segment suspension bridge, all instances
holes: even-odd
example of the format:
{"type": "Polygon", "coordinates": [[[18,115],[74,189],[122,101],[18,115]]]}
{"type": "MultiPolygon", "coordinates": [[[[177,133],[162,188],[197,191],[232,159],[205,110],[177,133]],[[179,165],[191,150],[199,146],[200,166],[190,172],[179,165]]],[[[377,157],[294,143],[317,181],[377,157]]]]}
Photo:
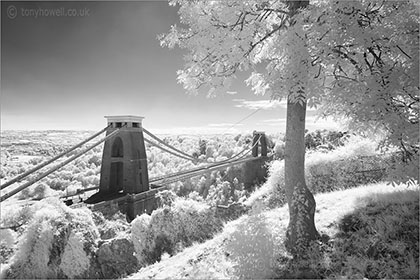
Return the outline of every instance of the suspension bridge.
{"type": "Polygon", "coordinates": [[[150,214],[156,207],[156,194],[165,189],[172,183],[198,176],[217,170],[224,169],[234,165],[244,164],[250,167],[246,172],[249,177],[257,176],[255,170],[267,161],[267,144],[264,132],[254,132],[252,144],[227,159],[211,163],[201,161],[197,158],[165,142],[150,132],[142,126],[143,117],[135,116],[106,116],[107,126],[93,135],[54,157],[26,171],[0,186],[1,193],[0,202],[2,202],[44,178],[83,155],[97,146],[104,142],[99,186],[79,190],[75,193],[61,197],[68,205],[82,203],[94,210],[102,210],[117,205],[121,212],[125,213],[128,220],[132,220],[138,215],[145,212],[150,214]],[[149,178],[145,143],[181,159],[191,161],[198,166],[195,168],[161,176],[149,178]],[[97,191],[87,199],[77,201],[77,197],[85,193],[97,191]],[[15,188],[9,188],[29,176],[36,175],[25,183],[15,188]],[[81,148],[105,132],[106,136],[86,147],[81,148]],[[60,159],[79,148],[82,149],[71,156],[59,162],[60,159]],[[54,166],[43,172],[40,170],[56,162],[54,166]]]}

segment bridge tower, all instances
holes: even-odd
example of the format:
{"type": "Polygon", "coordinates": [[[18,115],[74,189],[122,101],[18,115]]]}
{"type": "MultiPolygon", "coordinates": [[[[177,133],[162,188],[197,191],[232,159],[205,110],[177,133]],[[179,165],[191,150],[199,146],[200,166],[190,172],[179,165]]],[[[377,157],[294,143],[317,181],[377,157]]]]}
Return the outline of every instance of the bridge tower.
{"type": "Polygon", "coordinates": [[[260,157],[254,161],[246,162],[244,165],[243,169],[244,187],[248,190],[257,183],[264,182],[268,174],[268,168],[266,164],[270,159],[267,155],[267,141],[266,137],[265,132],[257,131],[253,131],[252,152],[252,157],[260,157]]]}
{"type": "Polygon", "coordinates": [[[103,150],[100,181],[99,188],[99,192],[88,198],[84,203],[91,204],[95,204],[92,209],[101,209],[107,211],[117,206],[121,212],[125,213],[128,220],[132,220],[138,215],[146,212],[150,214],[156,207],[155,203],[154,192],[150,192],[147,164],[147,158],[144,140],[142,124],[143,117],[127,115],[120,116],[105,116],[109,124],[105,135],[108,135],[119,129],[117,135],[105,141],[103,150]]]}
{"type": "Polygon", "coordinates": [[[147,159],[143,136],[142,125],[143,117],[135,116],[126,115],[122,116],[105,116],[109,126],[106,132],[107,135],[118,129],[120,130],[116,136],[111,138],[104,143],[99,190],[99,192],[105,194],[122,192],[126,194],[136,194],[149,190],[149,183],[147,167],[147,159]]]}
{"type": "MultiPolygon", "coordinates": [[[[147,159],[142,128],[142,121],[143,117],[126,115],[122,116],[105,116],[108,122],[108,126],[106,132],[107,136],[119,129],[117,135],[105,141],[103,150],[99,190],[98,192],[87,199],[84,203],[93,204],[110,200],[128,195],[143,193],[149,190],[149,183],[147,165],[147,159]]],[[[124,207],[122,207],[121,211],[125,212],[124,207]]]]}
{"type": "Polygon", "coordinates": [[[253,139],[252,146],[253,144],[252,152],[252,156],[254,157],[258,157],[259,153],[259,147],[260,149],[261,156],[266,157],[267,155],[267,143],[266,139],[265,132],[258,131],[254,131],[253,134],[253,139]],[[259,143],[256,142],[260,141],[259,142],[259,143]]]}

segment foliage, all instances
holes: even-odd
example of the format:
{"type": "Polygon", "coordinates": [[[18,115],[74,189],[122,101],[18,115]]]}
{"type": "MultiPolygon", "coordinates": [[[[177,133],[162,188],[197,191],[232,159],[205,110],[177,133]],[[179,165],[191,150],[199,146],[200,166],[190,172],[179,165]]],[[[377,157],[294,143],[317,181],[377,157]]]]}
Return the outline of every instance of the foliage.
{"type": "Polygon", "coordinates": [[[209,186],[207,197],[205,197],[205,201],[210,205],[214,206],[219,205],[227,205],[236,202],[241,202],[246,197],[247,193],[244,189],[244,185],[240,183],[235,176],[232,183],[228,181],[222,181],[222,179],[217,178],[215,183],[209,186]]]}
{"type": "Polygon", "coordinates": [[[9,229],[5,228],[7,229],[0,229],[0,263],[6,263],[9,258],[10,258],[14,251],[14,244],[16,240],[16,234],[13,230],[9,229]]]}
{"type": "Polygon", "coordinates": [[[21,234],[34,215],[32,207],[28,206],[20,207],[4,207],[2,204],[1,211],[1,226],[5,228],[10,228],[17,232],[21,234]]]}
{"type": "MultiPolygon", "coordinates": [[[[214,135],[202,136],[198,139],[194,136],[168,136],[163,139],[171,145],[192,155],[195,152],[205,147],[204,155],[200,156],[198,163],[183,160],[162,152],[155,147],[146,144],[148,159],[149,178],[151,178],[194,168],[221,160],[222,157],[228,157],[238,153],[251,143],[252,136],[247,134],[236,137],[232,135],[214,135]]],[[[9,180],[20,173],[27,171],[36,162],[42,162],[54,155],[57,151],[62,151],[77,143],[85,133],[75,132],[65,134],[66,142],[62,142],[60,137],[66,132],[21,132],[15,135],[14,131],[8,131],[3,134],[4,138],[1,154],[2,162],[1,172],[5,181],[9,180]],[[24,145],[16,146],[10,143],[18,143],[19,139],[32,139],[24,145]],[[44,157],[36,152],[46,153],[44,157]],[[47,143],[44,138],[48,139],[47,143]]],[[[68,195],[85,188],[94,187],[99,185],[101,155],[103,147],[97,147],[84,155],[21,192],[16,197],[23,199],[41,199],[46,197],[68,195]]],[[[211,186],[218,192],[218,188],[229,182],[236,192],[241,191],[241,173],[231,168],[227,173],[212,172],[204,175],[204,179],[198,177],[185,180],[181,182],[172,184],[170,188],[179,196],[187,197],[192,193],[196,192],[205,198],[211,186]],[[235,176],[240,182],[234,182],[235,176]]],[[[225,200],[237,201],[233,194],[225,200]]],[[[22,184],[28,182],[33,176],[21,180],[22,184]]]]}
{"type": "Polygon", "coordinates": [[[283,140],[279,139],[275,142],[275,145],[273,149],[274,155],[274,159],[284,159],[285,149],[285,144],[283,140]]]}
{"type": "Polygon", "coordinates": [[[40,183],[31,186],[23,190],[19,193],[19,199],[27,199],[31,198],[36,200],[40,200],[49,196],[53,196],[55,192],[47,185],[44,183],[40,183]]]}
{"type": "MultiPolygon", "coordinates": [[[[98,212],[92,212],[92,217],[95,224],[99,232],[100,236],[102,240],[106,240],[120,236],[122,236],[129,231],[130,225],[126,220],[126,216],[117,210],[112,215],[108,215],[108,213],[98,212]]],[[[113,212],[113,209],[108,212],[113,212]]]]}
{"type": "MultiPolygon", "coordinates": [[[[331,115],[349,120],[351,128],[363,133],[368,131],[387,134],[382,145],[399,147],[402,152],[402,161],[418,168],[419,144],[418,116],[419,92],[419,9],[415,1],[344,1],[322,0],[313,1],[300,13],[291,15],[294,7],[306,1],[203,1],[171,0],[170,5],[179,5],[179,13],[182,27],[172,26],[170,32],[159,37],[162,46],[172,48],[176,46],[187,50],[184,69],[178,71],[178,80],[188,92],[197,93],[205,88],[210,96],[227,90],[239,71],[252,71],[246,82],[256,94],[268,94],[273,99],[289,98],[300,103],[308,102],[309,107],[320,107],[322,115],[331,115]]],[[[410,174],[398,173],[400,178],[411,179],[410,174]]]]}
{"type": "Polygon", "coordinates": [[[360,206],[341,220],[339,225],[340,231],[331,244],[332,248],[329,253],[330,262],[328,269],[338,274],[328,275],[334,278],[338,276],[349,278],[365,278],[374,279],[378,278],[397,279],[418,279],[419,273],[419,210],[418,191],[409,191],[404,193],[386,194],[370,197],[360,202],[360,206]]]}
{"type": "MultiPolygon", "coordinates": [[[[366,138],[362,138],[353,136],[348,139],[344,145],[330,151],[326,150],[317,150],[307,153],[305,163],[306,179],[309,189],[314,193],[328,192],[356,187],[357,186],[387,179],[387,171],[389,168],[388,157],[384,156],[376,149],[377,143],[366,138]]],[[[286,203],[284,180],[284,161],[274,160],[271,164],[269,170],[269,175],[266,182],[247,199],[246,204],[251,206],[258,201],[263,201],[265,205],[271,208],[277,207],[286,203]]]]}
{"type": "Polygon", "coordinates": [[[136,218],[132,223],[132,240],[134,244],[139,263],[143,265],[153,263],[159,260],[164,252],[173,255],[181,249],[187,246],[191,246],[193,242],[201,242],[211,237],[215,232],[219,231],[222,227],[221,221],[216,218],[213,210],[206,204],[191,200],[179,198],[172,202],[171,206],[166,205],[156,210],[150,215],[144,214],[136,218]]]}
{"type": "Polygon", "coordinates": [[[306,149],[316,149],[319,147],[329,150],[335,149],[336,147],[343,146],[350,135],[346,132],[321,130],[317,130],[313,132],[307,132],[305,135],[305,145],[306,149]]]}
{"type": "Polygon", "coordinates": [[[416,161],[415,157],[418,153],[419,132],[418,128],[419,112],[419,54],[418,50],[419,42],[419,9],[415,1],[318,1],[317,5],[306,12],[305,16],[308,23],[308,36],[311,47],[311,53],[319,68],[323,68],[327,76],[325,84],[327,90],[322,108],[323,114],[348,117],[352,128],[360,132],[373,131],[377,132],[385,131],[386,136],[383,145],[399,147],[405,154],[406,160],[412,160],[416,161]]]}
{"type": "Polygon", "coordinates": [[[376,149],[377,143],[371,140],[357,137],[351,137],[345,145],[327,153],[320,151],[309,153],[306,160],[306,177],[309,188],[315,192],[323,192],[349,188],[386,179],[387,162],[386,157],[380,154],[376,149]]]}
{"type": "Polygon", "coordinates": [[[255,205],[262,202],[270,208],[274,208],[285,204],[286,202],[285,190],[284,181],[284,161],[275,160],[270,163],[267,181],[259,188],[253,192],[245,202],[246,205],[250,206],[255,205]]]}
{"type": "Polygon", "coordinates": [[[14,278],[56,278],[82,276],[86,271],[90,265],[89,256],[94,252],[99,234],[93,222],[90,211],[86,209],[70,209],[57,199],[53,198],[49,198],[31,207],[34,215],[25,232],[18,242],[18,250],[11,260],[9,269],[5,272],[7,277],[14,278]]]}
{"type": "Polygon", "coordinates": [[[81,275],[88,270],[90,263],[89,258],[84,250],[83,245],[83,237],[81,233],[76,233],[72,232],[69,237],[67,243],[64,248],[64,252],[61,257],[61,261],[59,267],[68,278],[74,278],[77,276],[81,275]]]}

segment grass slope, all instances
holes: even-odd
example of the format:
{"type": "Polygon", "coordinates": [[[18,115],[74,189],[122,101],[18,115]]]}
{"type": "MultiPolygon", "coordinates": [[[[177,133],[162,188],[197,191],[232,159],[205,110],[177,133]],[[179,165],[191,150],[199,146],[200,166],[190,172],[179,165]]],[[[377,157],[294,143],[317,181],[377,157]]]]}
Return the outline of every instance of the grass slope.
{"type": "MultiPolygon", "coordinates": [[[[143,268],[138,272],[128,277],[128,279],[174,279],[187,278],[191,279],[252,278],[285,278],[305,276],[287,274],[289,269],[288,264],[289,257],[285,251],[283,243],[288,220],[288,211],[287,206],[267,211],[256,206],[251,213],[226,224],[223,231],[212,239],[200,244],[196,244],[186,249],[182,252],[172,257],[166,256],[159,262],[143,268]]],[[[319,194],[315,197],[317,202],[316,223],[319,232],[332,237],[329,243],[338,244],[341,248],[330,245],[326,253],[319,254],[318,259],[308,265],[314,270],[322,271],[321,275],[309,275],[309,277],[330,277],[363,278],[369,267],[363,267],[356,269],[360,264],[360,260],[349,251],[344,252],[348,245],[347,241],[355,242],[352,238],[357,238],[362,245],[376,236],[387,235],[386,230],[379,231],[377,226],[387,227],[385,219],[393,219],[398,225],[404,222],[399,220],[404,213],[409,216],[405,221],[411,224],[413,232],[411,239],[413,248],[417,253],[412,256],[408,263],[402,264],[404,271],[403,275],[398,275],[401,271],[397,269],[388,273],[379,275],[386,278],[416,278],[418,274],[418,210],[419,190],[418,185],[409,187],[402,185],[395,187],[379,183],[336,192],[319,194]],[[358,232],[359,228],[346,229],[344,221],[356,217],[355,213],[361,212],[365,213],[366,206],[370,209],[380,209],[373,214],[373,219],[365,219],[364,222],[373,222],[372,229],[375,233],[365,234],[358,232]],[[398,205],[394,214],[381,216],[381,209],[387,209],[387,205],[398,205]],[[383,223],[375,222],[380,219],[383,223]],[[414,208],[407,207],[414,204],[414,208]],[[416,218],[413,223],[413,214],[416,218]]],[[[380,262],[387,259],[377,252],[370,257],[379,263],[375,269],[381,269],[380,262]]],[[[404,247],[403,241],[396,240],[402,251],[409,249],[404,247]]],[[[392,230],[387,233],[395,239],[399,239],[391,234],[392,230]]],[[[389,227],[397,227],[390,222],[389,227]]],[[[387,252],[384,248],[381,253],[387,252]]],[[[364,218],[358,218],[358,222],[364,218]]]]}

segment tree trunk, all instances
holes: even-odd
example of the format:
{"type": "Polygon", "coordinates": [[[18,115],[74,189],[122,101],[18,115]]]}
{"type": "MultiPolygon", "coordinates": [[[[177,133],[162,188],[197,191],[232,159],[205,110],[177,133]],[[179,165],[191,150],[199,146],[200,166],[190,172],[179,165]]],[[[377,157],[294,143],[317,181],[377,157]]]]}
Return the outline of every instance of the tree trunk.
{"type": "Polygon", "coordinates": [[[306,108],[306,102],[302,105],[298,103],[293,103],[288,100],[287,107],[286,141],[285,146],[285,181],[286,193],[289,209],[289,222],[286,234],[286,240],[285,244],[288,251],[294,256],[303,257],[310,241],[318,239],[318,233],[315,227],[314,217],[316,204],[313,195],[306,186],[304,162],[305,156],[305,145],[304,141],[306,108]]]}
{"type": "MultiPolygon", "coordinates": [[[[317,239],[319,235],[316,229],[314,219],[315,209],[316,205],[314,197],[307,187],[305,180],[305,167],[304,163],[305,157],[305,146],[304,139],[306,111],[306,101],[302,104],[292,102],[289,95],[287,102],[287,115],[286,132],[285,155],[285,190],[289,208],[289,222],[286,234],[285,244],[288,251],[296,258],[304,258],[306,254],[310,242],[317,239]]],[[[298,13],[300,9],[305,9],[309,4],[309,0],[304,1],[286,1],[291,17],[298,13]]],[[[298,57],[296,63],[300,63],[303,57],[298,57]]],[[[292,19],[291,24],[296,24],[292,19]]]]}

